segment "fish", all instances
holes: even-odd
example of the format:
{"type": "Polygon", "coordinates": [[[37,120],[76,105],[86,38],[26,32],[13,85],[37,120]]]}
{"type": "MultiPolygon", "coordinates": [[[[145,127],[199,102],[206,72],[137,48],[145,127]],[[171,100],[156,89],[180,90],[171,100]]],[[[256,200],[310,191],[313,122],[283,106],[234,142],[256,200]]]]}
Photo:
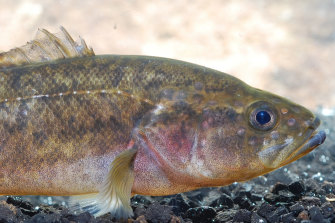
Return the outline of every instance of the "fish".
{"type": "Polygon", "coordinates": [[[272,171],[303,157],[325,141],[326,135],[324,131],[316,131],[321,121],[311,111],[287,99],[250,86],[231,75],[202,66],[178,60],[157,57],[133,55],[96,55],[81,38],[79,43],[74,41],[65,28],[61,27],[61,33],[53,34],[43,28],[39,30],[35,39],[22,46],[0,54],[0,195],[29,195],[72,196],[71,209],[78,211],[88,211],[96,216],[109,213],[122,220],[133,215],[130,200],[135,194],[154,196],[170,195],[207,187],[215,187],[248,180],[272,171]]]}

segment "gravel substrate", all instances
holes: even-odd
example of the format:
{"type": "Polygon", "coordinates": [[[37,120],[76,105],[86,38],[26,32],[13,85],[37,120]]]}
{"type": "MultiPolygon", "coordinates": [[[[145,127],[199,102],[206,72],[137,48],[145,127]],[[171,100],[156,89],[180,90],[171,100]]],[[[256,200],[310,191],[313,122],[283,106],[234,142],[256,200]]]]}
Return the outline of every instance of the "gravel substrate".
{"type": "MultiPolygon", "coordinates": [[[[335,116],[320,116],[324,123],[319,127],[327,132],[326,142],[322,146],[303,158],[291,164],[273,172],[244,183],[235,183],[226,187],[214,188],[206,188],[181,194],[163,197],[154,197],[136,196],[132,198],[132,205],[134,212],[134,217],[127,222],[146,223],[192,222],[196,223],[209,222],[215,223],[226,222],[250,222],[254,223],[277,222],[287,223],[292,222],[335,222],[335,133],[334,129],[335,121],[335,116]]],[[[0,222],[111,222],[117,222],[109,214],[95,219],[90,213],[73,214],[66,207],[67,198],[57,197],[25,196],[27,197],[4,197],[0,204],[0,222]]]]}

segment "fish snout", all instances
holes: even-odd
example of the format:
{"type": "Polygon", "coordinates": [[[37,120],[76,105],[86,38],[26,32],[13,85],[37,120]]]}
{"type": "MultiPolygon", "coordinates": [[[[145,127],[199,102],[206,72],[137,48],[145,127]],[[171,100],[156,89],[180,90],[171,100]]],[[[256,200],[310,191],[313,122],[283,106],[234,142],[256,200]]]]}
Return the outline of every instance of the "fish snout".
{"type": "Polygon", "coordinates": [[[307,121],[308,128],[310,128],[314,130],[316,130],[319,126],[321,122],[319,118],[318,117],[314,117],[316,118],[312,121],[307,121]]]}

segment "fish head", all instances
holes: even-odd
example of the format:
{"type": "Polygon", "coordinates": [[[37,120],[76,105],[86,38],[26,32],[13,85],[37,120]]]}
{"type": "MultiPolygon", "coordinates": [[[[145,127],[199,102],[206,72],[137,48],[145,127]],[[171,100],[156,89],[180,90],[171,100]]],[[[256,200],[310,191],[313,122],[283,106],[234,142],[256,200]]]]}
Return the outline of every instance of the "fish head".
{"type": "MultiPolygon", "coordinates": [[[[154,109],[149,112],[143,119],[139,127],[141,134],[140,140],[143,148],[147,148],[151,155],[168,176],[179,181],[184,180],[183,184],[195,184],[201,187],[226,185],[233,182],[247,180],[266,173],[292,162],[310,152],[325,140],[325,135],[323,131],[315,132],[321,122],[309,110],[286,99],[268,92],[251,87],[239,80],[229,76],[224,79],[220,77],[210,82],[196,83],[194,88],[170,89],[162,89],[159,100],[154,109]]],[[[208,79],[212,77],[208,75],[208,79]]]]}
{"type": "Polygon", "coordinates": [[[227,180],[231,182],[247,180],[257,176],[262,175],[294,161],[309,153],[315,148],[324,142],[326,135],[324,131],[316,131],[320,123],[320,119],[307,109],[286,99],[268,92],[257,89],[240,82],[239,82],[227,88],[223,91],[215,94],[212,100],[216,102],[213,106],[205,106],[202,115],[200,126],[201,131],[200,144],[198,152],[205,160],[204,162],[209,163],[208,168],[212,174],[211,178],[227,180]]]}

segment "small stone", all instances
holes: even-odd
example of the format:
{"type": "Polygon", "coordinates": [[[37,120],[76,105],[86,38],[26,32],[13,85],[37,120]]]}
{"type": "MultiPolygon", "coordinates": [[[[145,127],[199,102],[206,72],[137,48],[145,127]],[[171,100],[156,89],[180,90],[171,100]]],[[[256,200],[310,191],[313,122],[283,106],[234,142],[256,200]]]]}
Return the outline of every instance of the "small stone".
{"type": "Polygon", "coordinates": [[[251,196],[251,192],[249,191],[241,190],[243,191],[239,191],[236,196],[242,197],[246,197],[250,198],[251,196]]]}
{"type": "Polygon", "coordinates": [[[232,220],[233,216],[235,216],[235,215],[237,211],[232,209],[227,209],[229,210],[219,211],[214,219],[214,222],[227,222],[232,220]]]}
{"type": "Polygon", "coordinates": [[[148,199],[150,198],[143,196],[139,195],[135,195],[135,196],[131,198],[131,201],[132,205],[142,204],[146,206],[150,205],[152,202],[152,201],[148,199]]]}
{"type": "Polygon", "coordinates": [[[178,217],[173,215],[171,218],[171,219],[170,223],[182,223],[183,221],[178,217]]]}
{"type": "Polygon", "coordinates": [[[268,217],[270,213],[271,214],[276,208],[273,206],[265,202],[263,203],[262,204],[257,212],[257,214],[263,217],[267,218],[267,215],[268,217]]]}
{"type": "Polygon", "coordinates": [[[263,218],[256,213],[257,212],[253,212],[251,216],[251,223],[267,223],[267,220],[264,218],[263,218]]]}
{"type": "Polygon", "coordinates": [[[270,222],[273,223],[279,223],[280,217],[276,212],[272,212],[266,219],[270,222]]]}
{"type": "Polygon", "coordinates": [[[134,216],[135,218],[141,216],[145,214],[146,209],[143,207],[137,207],[134,212],[134,216]]]}
{"type": "Polygon", "coordinates": [[[276,208],[273,206],[267,203],[263,203],[257,212],[258,214],[266,219],[267,219],[267,221],[275,223],[279,222],[279,217],[278,213],[275,212],[276,208]]]}
{"type": "Polygon", "coordinates": [[[283,190],[287,190],[288,188],[288,186],[286,184],[280,183],[279,182],[275,184],[271,191],[272,193],[277,194],[278,194],[279,191],[283,190]]]}
{"type": "Polygon", "coordinates": [[[298,214],[304,210],[304,208],[301,204],[297,203],[289,207],[289,210],[295,215],[293,216],[298,216],[298,214]]]}
{"type": "Polygon", "coordinates": [[[321,204],[321,203],[320,199],[316,197],[306,196],[301,199],[304,206],[320,206],[321,204]]]}
{"type": "Polygon", "coordinates": [[[323,214],[323,215],[325,218],[329,218],[331,215],[335,213],[335,211],[333,205],[332,205],[329,203],[325,203],[321,206],[321,210],[323,214]]]}
{"type": "Polygon", "coordinates": [[[237,212],[234,217],[233,220],[233,222],[251,222],[251,212],[245,209],[244,209],[237,211],[237,212]]]}
{"type": "MultiPolygon", "coordinates": [[[[68,220],[72,222],[91,222],[95,219],[90,213],[86,212],[82,213],[78,214],[80,215],[71,215],[67,217],[67,221],[68,220]]],[[[52,222],[51,220],[50,222],[52,222]]]]}
{"type": "Polygon", "coordinates": [[[203,206],[205,207],[201,207],[191,208],[186,212],[185,217],[190,219],[195,223],[210,222],[214,218],[216,214],[215,210],[211,207],[209,207],[203,206]]]}
{"type": "Polygon", "coordinates": [[[289,213],[285,214],[280,217],[281,221],[281,222],[286,223],[290,223],[295,222],[295,219],[293,213],[289,213]]]}
{"type": "Polygon", "coordinates": [[[302,220],[309,220],[308,212],[305,210],[299,213],[297,218],[301,219],[302,220]]]}
{"type": "Polygon", "coordinates": [[[134,223],[147,223],[147,222],[144,215],[140,215],[142,216],[137,217],[135,221],[132,222],[134,223]]]}
{"type": "Polygon", "coordinates": [[[250,210],[253,205],[252,204],[249,200],[249,199],[245,197],[245,198],[242,199],[239,204],[238,204],[240,208],[244,209],[248,209],[250,210]]]}
{"type": "Polygon", "coordinates": [[[277,201],[282,202],[291,202],[296,200],[296,196],[288,190],[282,190],[278,192],[279,198],[279,200],[277,201]]]}
{"type": "Polygon", "coordinates": [[[264,200],[270,203],[271,204],[276,204],[277,202],[278,200],[279,202],[279,195],[277,194],[271,193],[267,193],[266,195],[265,193],[264,200]]]}
{"type": "Polygon", "coordinates": [[[270,203],[271,204],[277,204],[279,202],[284,202],[288,203],[293,201],[296,200],[296,196],[289,191],[287,190],[282,190],[278,191],[278,194],[271,193],[267,193],[264,197],[264,200],[270,203]]]}
{"type": "Polygon", "coordinates": [[[211,203],[209,205],[210,207],[219,208],[223,206],[226,206],[228,208],[233,208],[234,204],[233,200],[227,195],[226,194],[222,194],[219,198],[215,200],[211,203]]]}
{"type": "Polygon", "coordinates": [[[303,183],[299,181],[297,181],[292,183],[288,186],[289,192],[290,190],[293,194],[297,195],[300,195],[304,193],[305,191],[305,187],[303,183]]]}
{"type": "Polygon", "coordinates": [[[14,206],[6,203],[5,201],[1,201],[0,204],[0,222],[17,222],[17,220],[16,213],[18,209],[14,206]]]}
{"type": "Polygon", "coordinates": [[[326,182],[322,185],[322,189],[328,194],[334,193],[333,184],[329,183],[330,182],[326,182]]]}
{"type": "MultiPolygon", "coordinates": [[[[30,219],[27,221],[24,222],[27,223],[45,223],[56,222],[60,222],[61,217],[60,214],[55,213],[49,214],[44,213],[40,213],[34,216],[30,219]]],[[[88,221],[86,220],[86,222],[90,222],[88,221]]],[[[78,221],[77,221],[75,222],[80,222],[78,221]]]]}
{"type": "MultiPolygon", "coordinates": [[[[189,193],[188,192],[187,198],[195,202],[199,202],[197,203],[201,202],[206,194],[207,191],[201,190],[195,190],[197,191],[193,191],[189,193]]],[[[202,189],[204,189],[203,187],[202,189]]]]}
{"type": "Polygon", "coordinates": [[[315,207],[311,207],[309,210],[309,213],[311,221],[317,223],[322,223],[324,222],[324,218],[319,208],[320,207],[313,206],[315,207]]]}
{"type": "Polygon", "coordinates": [[[263,198],[263,196],[259,194],[253,194],[255,193],[251,194],[250,200],[254,202],[259,201],[261,201],[263,198]]]}
{"type": "Polygon", "coordinates": [[[275,211],[275,213],[279,216],[284,215],[282,214],[287,214],[288,212],[287,208],[283,206],[278,207],[275,211]]]}
{"type": "Polygon", "coordinates": [[[168,204],[169,206],[173,206],[172,211],[177,215],[178,215],[187,211],[191,207],[188,200],[185,196],[181,194],[177,194],[174,198],[172,198],[168,204]]]}
{"type": "Polygon", "coordinates": [[[148,207],[145,212],[145,216],[147,220],[153,223],[167,223],[171,220],[172,208],[172,207],[166,205],[162,205],[156,202],[155,202],[148,206],[148,207]]]}

